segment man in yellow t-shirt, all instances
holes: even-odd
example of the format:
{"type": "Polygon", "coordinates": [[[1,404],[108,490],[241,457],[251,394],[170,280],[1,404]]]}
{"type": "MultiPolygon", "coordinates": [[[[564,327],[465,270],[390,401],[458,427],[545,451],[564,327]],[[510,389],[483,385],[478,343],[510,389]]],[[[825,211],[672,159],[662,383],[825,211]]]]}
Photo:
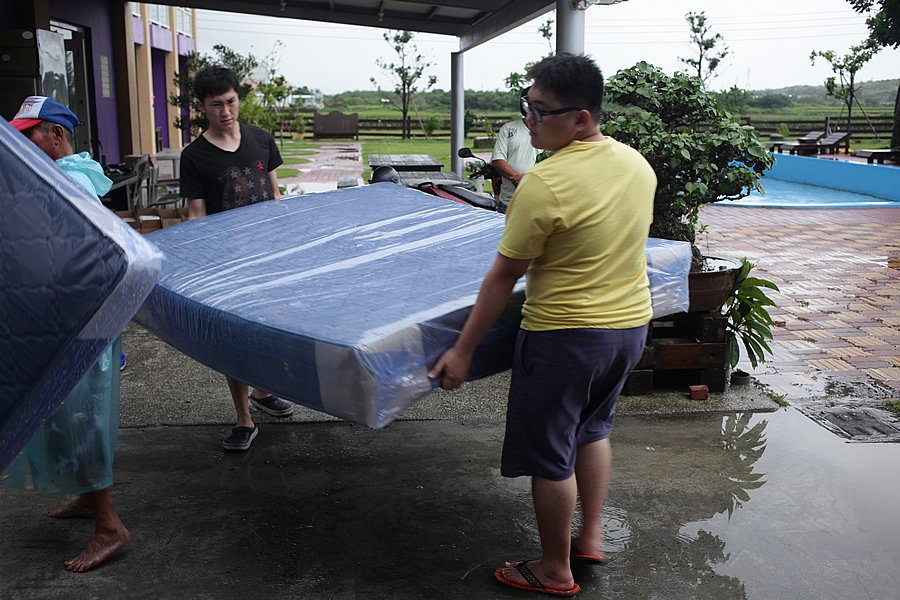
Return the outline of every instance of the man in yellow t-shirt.
{"type": "Polygon", "coordinates": [[[531,476],[534,503],[543,557],[498,568],[494,575],[501,583],[520,589],[572,595],[580,590],[571,573],[570,560],[603,563],[600,519],[608,485],[611,463],[610,434],[615,414],[615,403],[628,375],[641,357],[652,312],[645,255],[657,177],[640,153],[602,134],[598,122],[603,92],[603,76],[590,58],[563,53],[540,61],[528,72],[534,82],[522,105],[533,146],[554,151],[554,155],[526,173],[511,200],[497,256],[482,285],[478,299],[455,345],[443,354],[428,375],[441,378],[444,389],[458,388],[465,381],[475,348],[508,303],[513,286],[523,274],[526,278],[526,300],[513,362],[501,470],[506,477],[531,476]],[[582,507],[582,527],[573,538],[571,528],[578,498],[582,507]]]}

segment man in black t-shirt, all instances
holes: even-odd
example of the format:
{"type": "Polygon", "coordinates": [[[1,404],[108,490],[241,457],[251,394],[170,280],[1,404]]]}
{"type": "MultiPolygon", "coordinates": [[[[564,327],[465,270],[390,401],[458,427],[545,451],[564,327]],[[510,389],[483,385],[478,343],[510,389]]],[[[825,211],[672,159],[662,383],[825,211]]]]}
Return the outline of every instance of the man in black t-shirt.
{"type": "MultiPolygon", "coordinates": [[[[259,128],[238,122],[240,82],[232,71],[222,67],[209,67],[197,73],[193,84],[198,108],[208,119],[210,127],[182,151],[180,173],[181,193],[188,201],[188,219],[192,220],[226,210],[280,197],[275,171],[283,162],[272,136],[259,128]]],[[[286,417],[293,413],[293,404],[259,389],[249,390],[247,384],[226,376],[237,417],[237,423],[223,443],[226,450],[248,450],[259,431],[250,414],[250,405],[276,417],[286,417]]]]}

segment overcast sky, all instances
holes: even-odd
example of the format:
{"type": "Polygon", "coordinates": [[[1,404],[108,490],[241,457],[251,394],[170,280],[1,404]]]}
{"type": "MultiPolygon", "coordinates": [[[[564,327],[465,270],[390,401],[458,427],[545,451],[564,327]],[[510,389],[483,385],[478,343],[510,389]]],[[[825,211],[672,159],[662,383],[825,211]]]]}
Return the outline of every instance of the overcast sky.
{"type": "MultiPolygon", "coordinates": [[[[863,16],[854,12],[846,0],[755,0],[751,2],[731,2],[727,0],[629,0],[613,6],[591,6],[586,13],[585,52],[593,56],[607,76],[644,59],[670,73],[686,67],[677,59],[694,57],[685,13],[704,11],[713,31],[721,34],[731,51],[710,87],[720,90],[735,85],[745,89],[777,88],[797,84],[821,84],[831,71],[822,59],[811,65],[809,57],[812,50],[835,50],[840,56],[868,35],[863,16]]],[[[374,75],[383,88],[392,88],[389,78],[374,65],[377,57],[390,61],[395,55],[381,36],[386,30],[203,10],[198,10],[198,51],[209,54],[214,44],[224,44],[243,54],[250,52],[260,58],[270,53],[276,40],[282,41],[279,69],[292,84],[318,88],[327,94],[359,89],[374,89],[368,78],[374,75]]],[[[484,90],[503,89],[505,75],[550,52],[536,28],[555,13],[550,13],[463,54],[466,89],[484,90]]],[[[415,39],[420,53],[435,65],[428,72],[437,76],[439,88],[450,88],[450,53],[458,49],[458,39],[447,36],[418,33],[415,39]]],[[[900,78],[900,50],[883,50],[857,74],[860,81],[900,78]]]]}

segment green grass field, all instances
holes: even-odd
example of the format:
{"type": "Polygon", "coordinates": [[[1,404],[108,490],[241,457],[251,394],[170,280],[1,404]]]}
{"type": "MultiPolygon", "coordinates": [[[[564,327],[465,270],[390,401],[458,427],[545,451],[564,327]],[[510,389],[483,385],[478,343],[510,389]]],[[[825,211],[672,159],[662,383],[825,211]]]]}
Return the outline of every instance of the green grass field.
{"type": "Polygon", "coordinates": [[[286,168],[279,168],[275,170],[277,179],[293,177],[298,175],[300,171],[296,169],[286,168]]]}

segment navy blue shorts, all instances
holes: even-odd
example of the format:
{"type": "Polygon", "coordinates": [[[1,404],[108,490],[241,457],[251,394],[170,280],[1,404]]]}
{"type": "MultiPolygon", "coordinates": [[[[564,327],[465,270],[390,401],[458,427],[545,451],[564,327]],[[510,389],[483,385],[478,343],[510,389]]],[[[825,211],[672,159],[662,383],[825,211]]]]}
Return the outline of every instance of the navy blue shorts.
{"type": "Polygon", "coordinates": [[[641,358],[647,335],[647,325],[629,329],[569,329],[546,331],[519,331],[514,355],[501,466],[501,474],[506,477],[537,476],[556,482],[573,476],[577,447],[608,438],[614,421],[616,401],[629,374],[641,358]]]}

